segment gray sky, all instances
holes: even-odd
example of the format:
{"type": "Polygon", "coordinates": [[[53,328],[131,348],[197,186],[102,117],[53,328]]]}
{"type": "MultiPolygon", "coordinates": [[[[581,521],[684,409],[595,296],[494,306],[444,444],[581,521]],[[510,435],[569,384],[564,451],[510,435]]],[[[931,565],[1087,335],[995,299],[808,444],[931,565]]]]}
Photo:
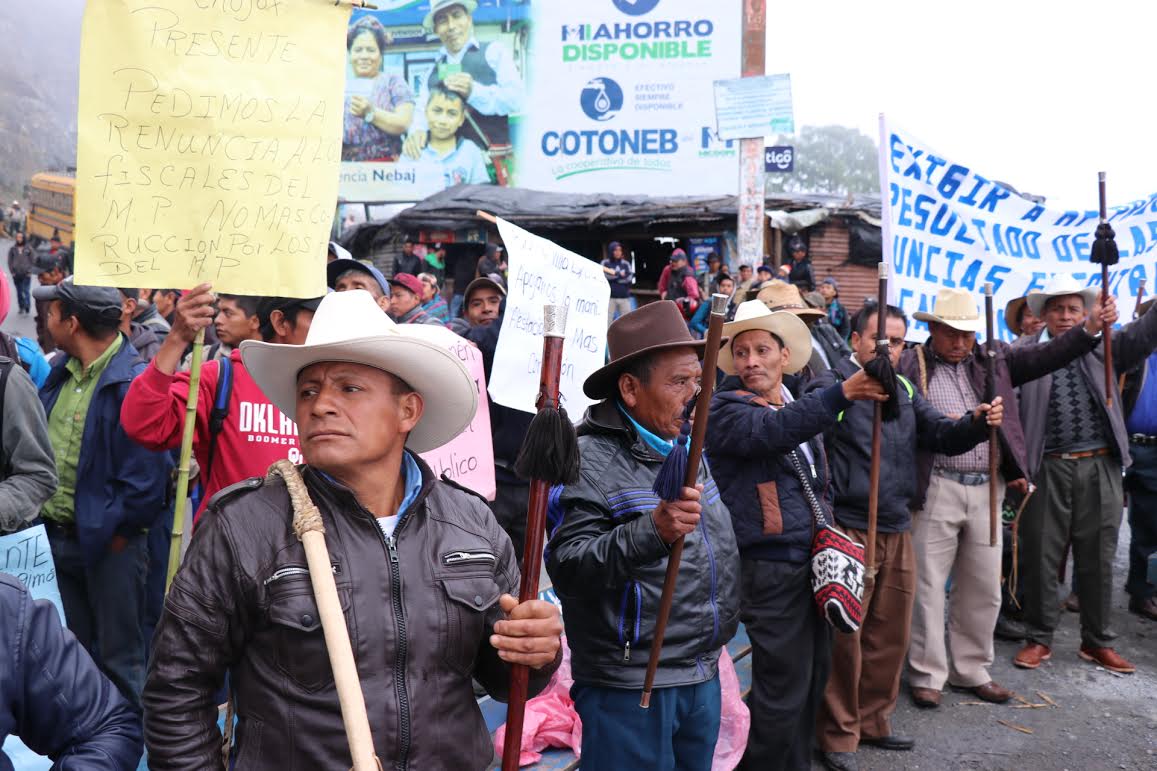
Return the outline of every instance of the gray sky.
{"type": "Polygon", "coordinates": [[[1100,0],[1096,3],[974,0],[969,2],[827,0],[823,3],[768,3],[767,73],[791,72],[796,126],[835,123],[856,127],[878,141],[879,112],[950,159],[968,165],[983,175],[1048,198],[1049,208],[1096,208],[1098,171],[1106,171],[1109,206],[1157,193],[1157,100],[1154,31],[1157,26],[1157,3],[1140,0],[1100,0]]]}

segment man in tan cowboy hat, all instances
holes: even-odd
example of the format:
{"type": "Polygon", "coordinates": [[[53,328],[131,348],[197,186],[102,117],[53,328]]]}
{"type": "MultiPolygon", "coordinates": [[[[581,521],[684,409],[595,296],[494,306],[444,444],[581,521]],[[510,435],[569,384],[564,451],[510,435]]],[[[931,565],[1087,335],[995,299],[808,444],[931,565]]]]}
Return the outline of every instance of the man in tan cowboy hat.
{"type": "Polygon", "coordinates": [[[698,391],[702,374],[698,358],[706,343],[692,338],[677,306],[671,301],[658,301],[618,318],[608,329],[609,363],[589,376],[583,388],[589,398],[602,400],[590,408],[578,430],[581,461],[580,482],[552,491],[546,566],[563,605],[575,687],[570,691],[583,724],[582,763],[586,768],[709,769],[719,729],[721,704],[717,662],[721,650],[738,626],[739,562],[731,520],[706,464],[701,465],[696,488],[684,488],[677,502],[661,502],[651,488],[685,421],[685,409],[698,391]],[[671,544],[685,535],[685,546],[649,710],[639,705],[671,544]]]}
{"type": "Polygon", "coordinates": [[[796,285],[777,280],[764,284],[756,297],[773,311],[787,311],[800,317],[809,327],[814,343],[809,361],[800,363],[806,365],[801,371],[801,379],[805,383],[819,373],[832,368],[841,360],[851,355],[851,349],[828,320],[825,310],[808,306],[796,285]]]}
{"type": "Polygon", "coordinates": [[[830,509],[828,469],[821,433],[835,426],[838,414],[859,399],[887,399],[881,385],[861,370],[842,382],[797,400],[783,382],[783,375],[800,371],[809,357],[813,342],[806,326],[794,313],[770,311],[762,301],[754,300],[740,304],[734,321],[723,327],[731,342],[720,351],[719,367],[728,375],[713,397],[706,449],[735,530],[741,558],[741,617],[752,643],[751,729],[744,758],[745,767],[764,769],[809,769],[817,712],[830,667],[831,631],[815,607],[810,563],[814,518],[803,484],[830,509]]]}
{"type": "MultiPolygon", "coordinates": [[[[1052,636],[1058,622],[1058,566],[1071,539],[1080,609],[1081,643],[1078,656],[1112,671],[1131,674],[1135,667],[1110,647],[1109,624],[1112,587],[1112,565],[1123,507],[1122,468],[1130,467],[1129,438],[1115,375],[1109,379],[1113,395],[1111,406],[1107,400],[1102,344],[1052,374],[1021,386],[1020,415],[1026,442],[1026,471],[1037,487],[1021,515],[1022,575],[1027,642],[1014,658],[1015,666],[1033,670],[1051,657],[1052,636]]],[[[1083,321],[1096,304],[1100,289],[1083,286],[1068,275],[1055,275],[1043,290],[1028,293],[1028,307],[1045,321],[1045,329],[1033,338],[1022,338],[1015,346],[1058,337],[1083,321]]],[[[1117,373],[1123,373],[1144,362],[1157,346],[1157,313],[1153,310],[1112,334],[1113,360],[1117,373]]]]}
{"type": "MultiPolygon", "coordinates": [[[[482,499],[434,475],[417,454],[444,444],[468,425],[478,399],[473,381],[457,356],[391,322],[368,291],[353,290],[324,297],[302,346],[247,341],[240,350],[248,372],[274,404],[297,423],[306,464],[299,471],[323,521],[330,560],[365,699],[377,754],[388,767],[485,769],[493,758],[489,736],[472,691],[472,677],[501,699],[506,693],[510,663],[530,665],[531,694],[545,686],[559,659],[561,625],[556,607],[538,600],[518,604],[519,560],[482,499]]],[[[215,693],[227,672],[239,725],[231,763],[242,769],[344,769],[352,765],[339,702],[304,551],[290,524],[294,513],[283,480],[255,478],[221,491],[210,504],[170,590],[156,636],[144,698],[150,767],[158,769],[202,769],[221,765],[215,693]]]]}
{"type": "MultiPolygon", "coordinates": [[[[912,536],[917,568],[916,595],[908,660],[911,694],[918,707],[938,707],[945,684],[972,691],[979,699],[1003,704],[1013,693],[992,681],[988,671],[994,658],[993,633],[1000,607],[1002,544],[990,545],[988,442],[982,442],[966,453],[950,456],[924,450],[917,454],[918,480],[912,536]],[[945,585],[950,575],[953,581],[948,599],[948,624],[945,636],[945,585]]],[[[987,389],[986,358],[975,338],[985,325],[972,292],[958,288],[941,288],[931,312],[914,312],[914,318],[929,324],[929,340],[901,354],[899,371],[934,408],[947,415],[964,415],[984,400],[987,389]]],[[[1103,311],[1098,301],[1085,323],[1046,343],[1017,346],[997,342],[995,394],[1004,399],[1006,416],[999,430],[1000,441],[999,464],[1002,479],[1026,495],[1029,475],[1024,436],[1017,409],[1016,388],[1063,366],[1093,349],[1103,324],[1116,321],[1115,304],[1103,311]]]]}

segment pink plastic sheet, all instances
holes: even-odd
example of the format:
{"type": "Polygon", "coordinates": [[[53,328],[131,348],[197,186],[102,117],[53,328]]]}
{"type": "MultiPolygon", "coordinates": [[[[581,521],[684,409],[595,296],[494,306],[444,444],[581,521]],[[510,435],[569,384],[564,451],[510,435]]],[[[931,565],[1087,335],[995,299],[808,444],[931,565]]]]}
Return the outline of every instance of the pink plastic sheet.
{"type": "MultiPolygon", "coordinates": [[[[549,747],[570,748],[578,755],[581,751],[582,733],[581,722],[570,697],[570,689],[573,684],[570,667],[570,653],[564,637],[562,663],[546,689],[526,704],[520,761],[521,766],[533,765],[542,758],[542,752],[549,747]]],[[[719,737],[713,758],[712,771],[730,771],[738,765],[745,749],[750,725],[750,714],[741,697],[738,678],[730,656],[724,648],[719,659],[722,711],[719,737]]],[[[506,726],[502,725],[495,733],[495,749],[500,758],[503,752],[506,726]]]]}

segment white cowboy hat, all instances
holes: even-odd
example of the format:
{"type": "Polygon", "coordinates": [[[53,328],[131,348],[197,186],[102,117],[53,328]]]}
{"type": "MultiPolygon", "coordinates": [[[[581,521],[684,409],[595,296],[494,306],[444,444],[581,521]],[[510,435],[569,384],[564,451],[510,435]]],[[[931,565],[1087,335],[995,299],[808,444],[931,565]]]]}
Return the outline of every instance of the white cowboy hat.
{"type": "Polygon", "coordinates": [[[977,305],[971,293],[964,289],[954,288],[941,288],[938,292],[931,312],[918,311],[912,314],[914,319],[932,323],[940,323],[960,331],[973,332],[981,331],[983,324],[977,305]]]}
{"type": "MultiPolygon", "coordinates": [[[[732,344],[738,335],[750,330],[765,330],[779,337],[790,352],[789,363],[784,369],[785,374],[793,374],[799,371],[809,362],[812,352],[812,338],[807,326],[796,314],[788,311],[772,311],[759,299],[743,302],[738,306],[734,320],[724,325],[722,334],[731,338],[732,344]]],[[[718,356],[718,367],[730,375],[737,375],[731,345],[727,344],[720,348],[718,356]]]]}
{"type": "Polygon", "coordinates": [[[1100,292],[1100,288],[1083,286],[1069,274],[1054,274],[1043,290],[1035,290],[1028,293],[1026,301],[1029,308],[1035,316],[1039,317],[1043,315],[1045,305],[1050,298],[1078,295],[1083,298],[1086,309],[1091,310],[1100,292]]]}
{"type": "Polygon", "coordinates": [[[423,23],[424,28],[429,31],[433,31],[434,27],[434,19],[438,12],[454,6],[462,6],[468,14],[473,15],[477,7],[477,0],[432,0],[431,5],[431,9],[425,17],[423,23]]]}
{"type": "Polygon", "coordinates": [[[362,290],[326,294],[315,314],[304,345],[289,345],[245,340],[239,348],[247,370],[262,391],[287,417],[296,415],[297,377],[302,369],[319,362],[350,362],[380,369],[403,380],[423,397],[424,415],[408,436],[407,447],[418,454],[444,445],[466,428],[474,417],[478,397],[474,381],[463,363],[442,345],[408,333],[406,326],[398,326],[384,314],[369,292],[362,290]]]}

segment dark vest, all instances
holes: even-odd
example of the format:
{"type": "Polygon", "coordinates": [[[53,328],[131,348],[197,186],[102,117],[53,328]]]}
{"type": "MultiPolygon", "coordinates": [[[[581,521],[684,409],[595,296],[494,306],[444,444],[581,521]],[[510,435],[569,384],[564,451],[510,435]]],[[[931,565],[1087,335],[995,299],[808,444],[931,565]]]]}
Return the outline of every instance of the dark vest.
{"type": "MultiPolygon", "coordinates": [[[[509,117],[505,115],[483,115],[467,104],[468,118],[460,131],[460,136],[475,142],[482,150],[487,150],[493,145],[510,145],[509,117]]],[[[464,54],[461,64],[462,71],[471,75],[477,84],[489,86],[497,83],[497,74],[485,58],[490,42],[480,44],[478,48],[472,47],[464,54]]],[[[441,84],[436,65],[429,76],[428,85],[431,92],[441,84]]],[[[442,55],[436,63],[444,63],[448,60],[442,55]]]]}
{"type": "Polygon", "coordinates": [[[677,300],[687,296],[687,292],[684,286],[684,280],[688,277],[693,276],[689,267],[686,266],[679,270],[672,269],[669,274],[667,288],[667,300],[677,300]]]}

